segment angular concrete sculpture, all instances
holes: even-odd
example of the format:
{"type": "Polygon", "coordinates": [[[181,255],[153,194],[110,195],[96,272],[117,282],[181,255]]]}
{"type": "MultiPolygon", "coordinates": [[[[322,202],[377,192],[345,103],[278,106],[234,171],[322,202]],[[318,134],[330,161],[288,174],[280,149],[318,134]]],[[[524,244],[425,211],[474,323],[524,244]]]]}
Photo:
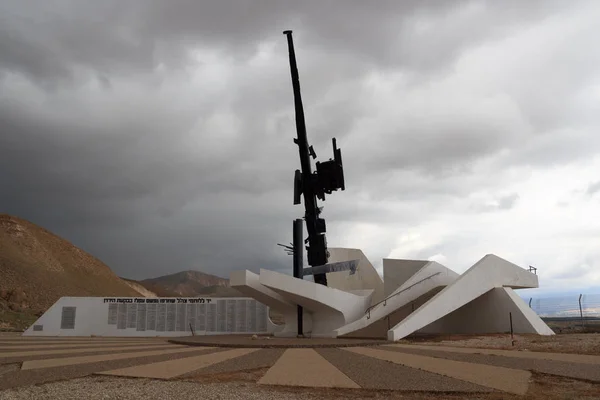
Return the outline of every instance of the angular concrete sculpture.
{"type": "Polygon", "coordinates": [[[306,332],[311,332],[311,337],[335,337],[335,329],[363,316],[371,301],[373,290],[363,290],[345,291],[329,287],[268,270],[260,269],[260,283],[276,292],[289,301],[303,307],[304,313],[310,313],[312,321],[312,330],[305,329],[306,332]]]}
{"type": "MultiPolygon", "coordinates": [[[[382,331],[380,326],[365,330],[364,328],[378,322],[387,317],[386,323],[390,323],[390,319],[397,320],[398,322],[411,313],[415,302],[418,302],[424,298],[429,299],[443,288],[452,283],[457,279],[459,275],[436,262],[431,261],[425,264],[415,273],[382,301],[371,307],[363,317],[337,330],[337,335],[342,335],[354,333],[352,336],[382,336],[376,331],[382,331]],[[410,308],[405,307],[408,304],[410,308]]],[[[401,269],[405,269],[408,260],[385,260],[389,262],[395,261],[401,269]]],[[[384,264],[384,268],[388,265],[384,264]]]]}
{"type": "Polygon", "coordinates": [[[445,288],[417,310],[387,332],[389,340],[398,340],[424,327],[424,332],[445,332],[444,326],[455,326],[451,333],[488,333],[510,330],[510,312],[514,313],[513,324],[516,332],[523,333],[553,334],[549,327],[530,309],[524,303],[512,290],[516,288],[538,288],[538,276],[492,254],[488,254],[476,263],[453,283],[445,288]],[[460,308],[467,306],[466,310],[460,308]]]}
{"type": "Polygon", "coordinates": [[[350,271],[328,273],[327,276],[328,287],[334,288],[347,291],[358,290],[373,290],[372,303],[374,304],[383,300],[385,296],[384,289],[384,283],[378,273],[362,251],[358,249],[344,248],[329,248],[330,255],[329,259],[329,263],[348,261],[355,260],[360,260],[355,273],[351,275],[350,271]]]}
{"type": "MultiPolygon", "coordinates": [[[[259,275],[246,270],[247,271],[235,271],[230,274],[230,286],[236,289],[245,295],[251,297],[264,304],[283,315],[285,324],[277,328],[273,334],[277,337],[295,337],[297,334],[298,321],[297,316],[297,305],[289,301],[285,298],[271,289],[261,284],[259,280],[259,275]]],[[[312,331],[312,321],[311,314],[303,312],[303,327],[308,331],[312,331]]]]}
{"type": "Polygon", "coordinates": [[[359,264],[354,275],[348,271],[327,273],[329,287],[261,268],[260,276],[243,270],[231,274],[231,285],[245,294],[252,297],[284,315],[285,325],[274,334],[278,336],[295,336],[297,331],[297,305],[303,306],[304,334],[314,337],[349,337],[384,338],[395,341],[415,333],[498,333],[510,331],[510,320],[515,333],[533,333],[543,335],[554,335],[553,331],[537,316],[512,289],[538,288],[538,276],[493,254],[488,254],[461,275],[434,261],[383,259],[384,281],[359,249],[330,249],[332,262],[360,259],[359,264]]]}

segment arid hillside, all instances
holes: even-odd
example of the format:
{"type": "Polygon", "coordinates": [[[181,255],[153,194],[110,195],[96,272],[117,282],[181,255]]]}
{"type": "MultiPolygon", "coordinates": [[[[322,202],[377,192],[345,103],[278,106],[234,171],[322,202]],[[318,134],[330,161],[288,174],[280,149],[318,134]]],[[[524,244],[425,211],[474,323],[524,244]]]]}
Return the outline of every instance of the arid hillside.
{"type": "Polygon", "coordinates": [[[0,314],[23,313],[31,315],[38,315],[44,311],[62,296],[140,296],[139,292],[135,290],[113,273],[110,268],[99,260],[70,243],[45,229],[25,220],[4,214],[0,214],[0,314]]]}
{"type": "Polygon", "coordinates": [[[134,280],[127,279],[122,277],[120,277],[126,284],[136,291],[143,297],[166,297],[164,296],[160,296],[155,292],[145,287],[138,282],[134,280]]]}
{"type": "Polygon", "coordinates": [[[119,277],[106,265],[96,258],[78,248],[68,241],[31,222],[10,215],[0,214],[0,330],[14,328],[23,329],[29,326],[40,315],[62,296],[90,296],[181,297],[208,296],[229,297],[242,296],[239,292],[229,286],[229,280],[197,271],[186,271],[160,277],[138,281],[119,277]]]}

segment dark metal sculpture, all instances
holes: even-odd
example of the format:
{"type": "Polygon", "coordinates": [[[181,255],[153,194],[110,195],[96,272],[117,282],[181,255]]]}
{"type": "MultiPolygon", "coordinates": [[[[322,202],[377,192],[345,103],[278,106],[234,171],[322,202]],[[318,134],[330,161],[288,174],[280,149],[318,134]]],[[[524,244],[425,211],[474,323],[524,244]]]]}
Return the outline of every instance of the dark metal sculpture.
{"type": "MultiPolygon", "coordinates": [[[[294,204],[301,204],[301,194],[304,198],[305,212],[304,218],[308,233],[307,244],[307,262],[312,267],[325,266],[329,258],[325,233],[326,229],[325,220],[320,217],[321,210],[318,206],[317,199],[325,201],[325,194],[330,194],[338,189],[345,190],[345,188],[341,150],[337,148],[336,139],[332,138],[334,158],[324,162],[316,162],[316,172],[312,172],[310,156],[316,160],[316,154],[312,146],[308,144],[302,101],[300,91],[300,86],[292,35],[292,31],[288,30],[283,32],[287,38],[295,107],[297,136],[293,141],[298,145],[301,166],[301,170],[295,170],[294,189],[294,204]]],[[[327,285],[326,268],[314,270],[314,281],[320,284],[327,285]]]]}
{"type": "MultiPolygon", "coordinates": [[[[293,225],[293,277],[303,279],[303,251],[302,247],[303,243],[303,228],[301,219],[295,219],[293,225]]],[[[298,336],[303,336],[303,308],[301,305],[297,305],[297,330],[298,336]]]]}

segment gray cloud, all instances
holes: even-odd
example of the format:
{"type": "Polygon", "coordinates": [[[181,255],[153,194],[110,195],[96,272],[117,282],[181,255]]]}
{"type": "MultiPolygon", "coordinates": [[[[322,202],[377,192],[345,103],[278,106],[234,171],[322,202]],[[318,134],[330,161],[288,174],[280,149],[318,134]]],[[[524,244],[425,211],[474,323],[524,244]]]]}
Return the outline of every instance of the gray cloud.
{"type": "Polygon", "coordinates": [[[516,204],[520,196],[516,193],[512,193],[512,194],[501,196],[494,200],[490,202],[484,203],[477,203],[473,205],[472,209],[478,212],[483,212],[506,211],[512,209],[516,204]]]}
{"type": "Polygon", "coordinates": [[[503,210],[508,210],[512,208],[516,205],[517,200],[519,199],[519,195],[516,193],[515,193],[502,197],[498,199],[498,209],[503,210]]]}
{"type": "MultiPolygon", "coordinates": [[[[266,267],[288,271],[290,260],[275,243],[290,240],[291,219],[302,216],[302,208],[291,205],[292,171],[298,167],[293,108],[284,29],[294,28],[309,138],[321,160],[331,157],[331,137],[338,137],[346,165],[347,191],[333,194],[324,204],[331,244],[337,244],[360,223],[400,232],[459,205],[475,189],[492,193],[506,193],[500,187],[512,177],[503,167],[570,163],[575,159],[594,156],[600,148],[592,129],[600,125],[585,89],[594,78],[600,59],[585,46],[556,43],[540,57],[526,54],[518,39],[539,31],[539,37],[553,39],[554,25],[567,24],[568,38],[594,37],[595,28],[587,21],[576,30],[577,9],[562,2],[505,2],[469,1],[379,2],[376,8],[362,2],[262,2],[258,3],[177,1],[0,2],[0,211],[20,216],[60,234],[108,263],[117,273],[138,279],[193,267],[225,276],[233,269],[266,267]],[[512,50],[523,59],[503,62],[512,50]]],[[[517,204],[518,194],[497,197],[493,210],[509,210],[517,204]]],[[[396,240],[390,236],[368,254],[385,257],[396,240]]],[[[452,253],[448,248],[430,248],[417,256],[452,253]]]]}
{"type": "Polygon", "coordinates": [[[590,195],[590,196],[595,194],[596,192],[600,191],[600,181],[597,182],[593,183],[592,183],[589,185],[586,191],[586,194],[590,195]]]}
{"type": "Polygon", "coordinates": [[[565,280],[581,278],[586,278],[597,269],[596,264],[593,257],[587,256],[585,257],[580,257],[580,259],[568,266],[563,270],[555,273],[551,275],[551,278],[555,280],[565,280]]]}

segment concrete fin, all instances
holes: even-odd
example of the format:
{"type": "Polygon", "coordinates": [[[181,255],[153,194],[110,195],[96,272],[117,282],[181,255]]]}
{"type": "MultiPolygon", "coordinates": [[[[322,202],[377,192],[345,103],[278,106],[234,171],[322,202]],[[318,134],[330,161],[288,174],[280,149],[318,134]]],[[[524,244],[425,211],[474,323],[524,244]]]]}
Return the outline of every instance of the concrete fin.
{"type": "Polygon", "coordinates": [[[406,281],[383,301],[373,307],[363,316],[359,319],[336,330],[338,335],[344,335],[367,327],[395,312],[437,288],[441,286],[446,286],[454,281],[458,278],[458,274],[451,270],[436,262],[432,261],[421,266],[418,272],[409,277],[406,281]]]}
{"type": "Polygon", "coordinates": [[[453,283],[441,291],[404,320],[388,331],[388,340],[399,340],[416,331],[440,319],[481,296],[495,287],[538,287],[537,276],[503,259],[492,254],[488,254],[476,263],[453,283]]]}
{"type": "Polygon", "coordinates": [[[373,290],[372,305],[384,299],[384,281],[363,252],[359,249],[330,247],[328,250],[330,254],[329,261],[330,263],[354,260],[359,260],[355,274],[350,274],[350,271],[333,272],[327,274],[328,287],[334,288],[345,291],[362,290],[373,290]]]}
{"type": "Polygon", "coordinates": [[[426,260],[389,259],[383,259],[384,291],[386,297],[390,295],[399,288],[410,278],[425,266],[430,261],[426,260]]]}

